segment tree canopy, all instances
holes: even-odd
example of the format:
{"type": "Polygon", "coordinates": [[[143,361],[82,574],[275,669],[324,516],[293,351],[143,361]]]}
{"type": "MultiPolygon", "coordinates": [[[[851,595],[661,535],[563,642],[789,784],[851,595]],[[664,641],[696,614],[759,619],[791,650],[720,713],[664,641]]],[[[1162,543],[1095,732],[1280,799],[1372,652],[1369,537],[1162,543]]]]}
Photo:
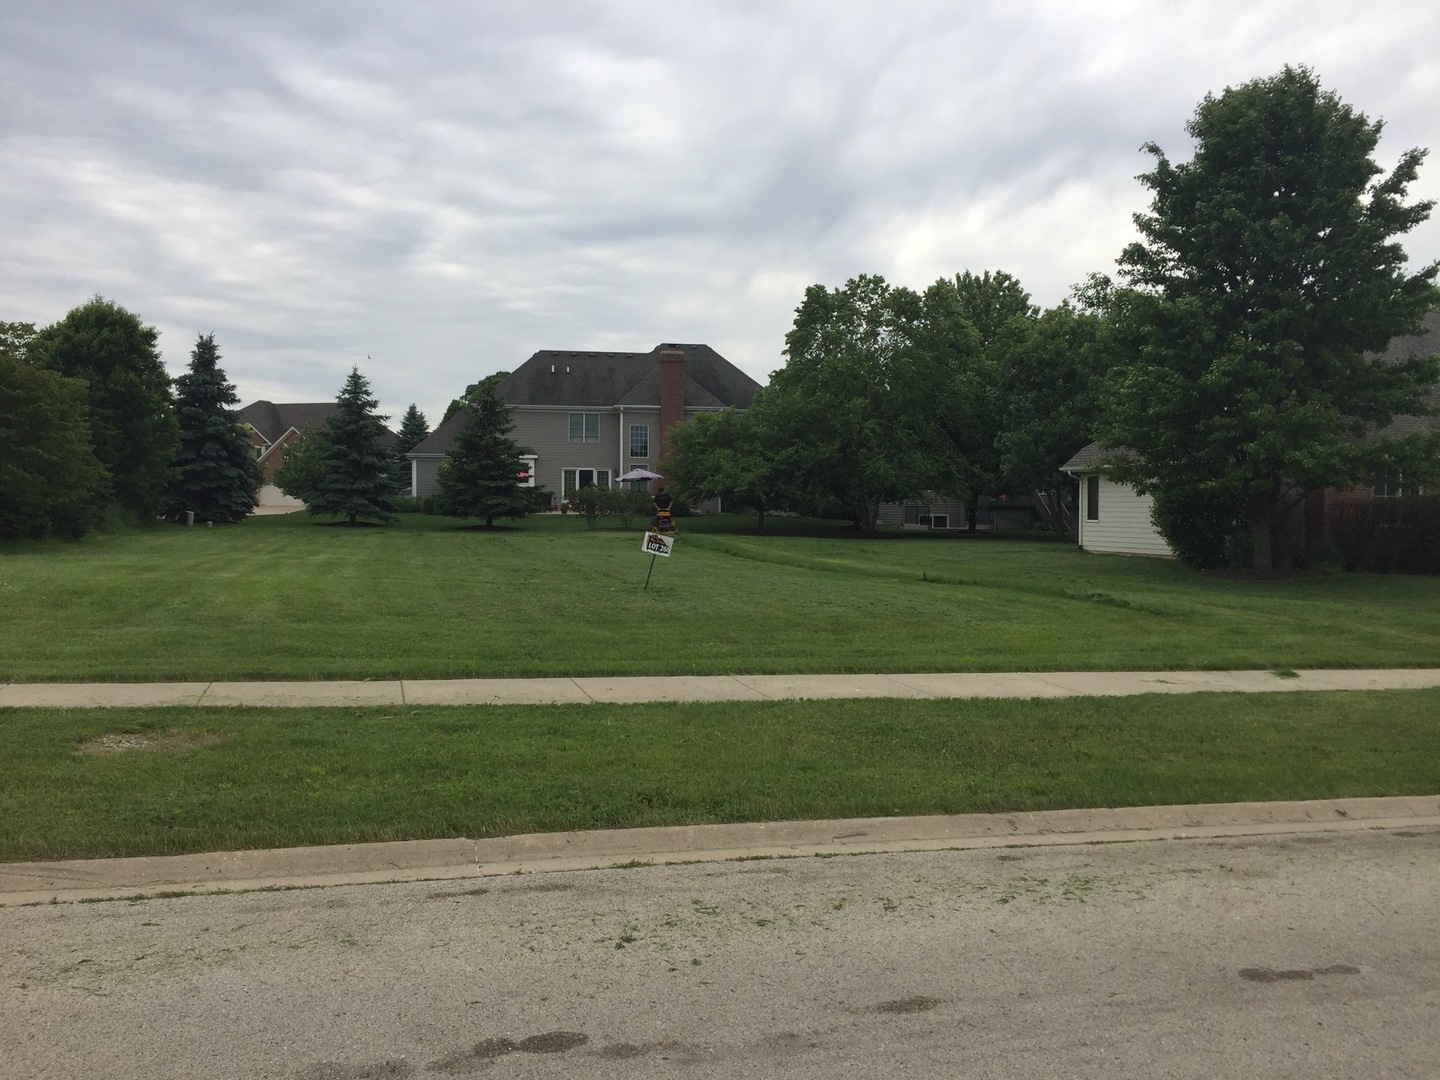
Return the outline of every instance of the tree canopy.
{"type": "Polygon", "coordinates": [[[700,414],[670,431],[670,452],[665,464],[667,479],[688,498],[700,500],[718,497],[732,509],[748,507],[757,511],[759,528],[763,529],[768,509],[786,506],[787,448],[779,443],[772,428],[767,422],[765,391],[760,393],[749,411],[727,410],[700,414]]]}
{"type": "Polygon", "coordinates": [[[0,324],[0,539],[57,537],[76,540],[86,532],[98,514],[97,491],[104,474],[92,451],[88,414],[88,389],[83,380],[66,378],[30,364],[23,354],[34,329],[25,324],[0,324]]]}
{"type": "Polygon", "coordinates": [[[876,525],[879,503],[919,493],[934,481],[933,458],[927,440],[929,411],[919,408],[934,390],[915,374],[914,332],[921,313],[921,298],[910,289],[892,287],[880,276],[860,276],[833,290],[818,284],[808,288],[786,339],[787,364],[773,375],[765,396],[765,413],[777,439],[791,449],[789,481],[798,499],[817,505],[830,498],[844,505],[858,529],[870,532],[876,525]]]}
{"type": "Polygon", "coordinates": [[[1435,303],[1435,265],[1410,273],[1398,238],[1428,217],[1432,203],[1404,201],[1426,151],[1410,149],[1387,175],[1372,159],[1382,128],[1321,87],[1308,69],[1286,67],[1281,73],[1204,98],[1186,129],[1196,144],[1191,160],[1176,165],[1152,142],[1155,167],[1139,179],[1154,193],[1150,211],[1134,217],[1142,238],[1121,255],[1122,274],[1131,286],[1114,313],[1125,360],[1110,376],[1110,408],[1099,433],[1104,442],[1134,450],[1135,459],[1117,463],[1116,474],[1144,491],[1184,492],[1210,516],[1227,506],[1248,523],[1255,569],[1266,570],[1289,555],[1283,539],[1290,510],[1312,489],[1356,484],[1393,448],[1361,437],[1398,414],[1424,412],[1423,395],[1438,373],[1431,359],[1385,365],[1373,358],[1394,336],[1418,332],[1423,313],[1435,303]]]}
{"type": "Polygon", "coordinates": [[[171,384],[157,350],[157,330],[120,306],[98,296],[69,312],[62,320],[37,332],[29,349],[36,363],[58,374],[86,381],[93,451],[108,477],[107,498],[122,510],[141,519],[156,516],[163,507],[178,442],[178,428],[171,395],[171,384]]]}
{"type": "Polygon", "coordinates": [[[485,387],[496,387],[511,373],[507,371],[497,371],[467,386],[463,394],[450,402],[441,420],[442,425],[468,404],[478,400],[477,396],[485,387]]]}
{"type": "Polygon", "coordinates": [[[192,352],[188,372],[176,379],[176,411],[180,429],[179,448],[174,461],[175,475],[169,488],[167,514],[174,518],[190,510],[199,521],[236,522],[244,519],[256,505],[256,495],[261,477],[247,440],[241,431],[232,408],[240,400],[219,365],[220,356],[212,334],[200,335],[192,352]]]}

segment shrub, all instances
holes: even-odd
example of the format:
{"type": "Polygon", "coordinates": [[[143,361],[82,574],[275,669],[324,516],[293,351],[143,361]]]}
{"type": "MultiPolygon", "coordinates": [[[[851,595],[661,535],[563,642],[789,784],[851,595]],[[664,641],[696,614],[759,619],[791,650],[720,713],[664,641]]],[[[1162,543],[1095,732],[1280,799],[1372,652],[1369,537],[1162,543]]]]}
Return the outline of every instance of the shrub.
{"type": "Polygon", "coordinates": [[[1425,495],[1395,498],[1346,500],[1334,510],[1331,520],[1331,535],[1340,552],[1346,570],[1388,573],[1440,573],[1440,496],[1425,495]]]}
{"type": "Polygon", "coordinates": [[[1219,569],[1236,563],[1238,544],[1244,533],[1243,509],[1239,501],[1228,494],[1202,488],[1163,488],[1155,492],[1153,499],[1152,521],[1181,561],[1198,569],[1219,569]]]}

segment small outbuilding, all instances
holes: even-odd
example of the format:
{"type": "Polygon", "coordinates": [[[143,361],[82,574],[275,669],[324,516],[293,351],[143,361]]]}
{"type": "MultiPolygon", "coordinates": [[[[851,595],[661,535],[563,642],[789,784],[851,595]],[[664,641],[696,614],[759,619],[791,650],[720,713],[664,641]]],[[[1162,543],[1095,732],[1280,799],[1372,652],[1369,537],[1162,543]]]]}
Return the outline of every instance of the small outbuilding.
{"type": "Polygon", "coordinates": [[[1110,479],[1110,463],[1127,453],[1092,442],[1084,447],[1062,466],[1061,470],[1079,480],[1079,499],[1075,530],[1078,547],[1095,552],[1164,557],[1173,557],[1174,553],[1152,521],[1153,498],[1139,493],[1130,485],[1110,479]]]}

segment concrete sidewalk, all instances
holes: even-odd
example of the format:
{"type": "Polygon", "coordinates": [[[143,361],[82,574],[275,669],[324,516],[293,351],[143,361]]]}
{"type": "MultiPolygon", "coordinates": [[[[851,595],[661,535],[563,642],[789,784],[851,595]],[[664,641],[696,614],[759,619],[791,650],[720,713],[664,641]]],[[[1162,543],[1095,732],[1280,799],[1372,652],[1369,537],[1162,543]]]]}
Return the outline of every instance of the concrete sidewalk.
{"type": "Polygon", "coordinates": [[[871,698],[949,699],[958,698],[1055,698],[1077,696],[1125,696],[1148,693],[1250,692],[1409,689],[1440,687],[1440,668],[1304,670],[1287,677],[1268,671],[945,673],[826,675],[773,675],[280,682],[87,683],[17,683],[0,686],[0,707],[305,706],[503,705],[871,698]]]}
{"type": "Polygon", "coordinates": [[[1041,846],[1165,839],[1204,838],[1388,829],[1440,829],[1440,795],[1269,803],[1242,803],[994,814],[976,814],[603,830],[522,835],[480,840],[448,839],[133,858],[0,864],[0,906],[104,899],[164,893],[213,892],[485,877],[505,874],[614,868],[622,865],[998,847],[1041,846]]]}

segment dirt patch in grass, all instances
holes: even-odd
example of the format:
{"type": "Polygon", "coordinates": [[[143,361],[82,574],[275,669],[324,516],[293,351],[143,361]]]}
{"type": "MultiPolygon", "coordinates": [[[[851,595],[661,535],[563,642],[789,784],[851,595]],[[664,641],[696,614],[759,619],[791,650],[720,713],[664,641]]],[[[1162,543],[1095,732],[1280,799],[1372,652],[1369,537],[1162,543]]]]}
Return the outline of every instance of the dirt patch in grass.
{"type": "Polygon", "coordinates": [[[228,740],[229,736],[223,733],[176,730],[142,732],[115,731],[94,735],[76,744],[75,751],[81,754],[110,754],[148,751],[171,752],[199,749],[220,744],[228,740]]]}

